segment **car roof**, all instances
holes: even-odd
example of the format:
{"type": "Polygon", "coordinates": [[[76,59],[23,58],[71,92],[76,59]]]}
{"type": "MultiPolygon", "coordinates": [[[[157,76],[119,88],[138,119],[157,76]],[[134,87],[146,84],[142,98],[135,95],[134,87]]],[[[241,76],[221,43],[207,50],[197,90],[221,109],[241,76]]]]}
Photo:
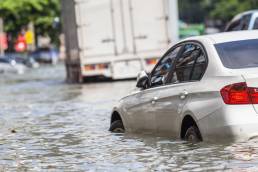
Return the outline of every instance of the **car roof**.
{"type": "Polygon", "coordinates": [[[246,31],[242,31],[224,32],[215,34],[199,36],[195,37],[191,37],[184,40],[185,41],[194,40],[198,41],[207,40],[207,39],[211,41],[214,44],[229,42],[239,41],[241,40],[258,39],[258,30],[250,30],[246,31]]]}
{"type": "Polygon", "coordinates": [[[258,10],[250,10],[248,11],[247,11],[240,13],[233,17],[234,18],[230,21],[233,22],[235,21],[238,20],[245,15],[251,14],[255,14],[256,13],[257,15],[258,11],[258,10]]]}
{"type": "Polygon", "coordinates": [[[234,20],[243,16],[244,15],[255,13],[258,13],[258,10],[248,10],[250,11],[246,11],[238,14],[232,19],[234,20]]]}

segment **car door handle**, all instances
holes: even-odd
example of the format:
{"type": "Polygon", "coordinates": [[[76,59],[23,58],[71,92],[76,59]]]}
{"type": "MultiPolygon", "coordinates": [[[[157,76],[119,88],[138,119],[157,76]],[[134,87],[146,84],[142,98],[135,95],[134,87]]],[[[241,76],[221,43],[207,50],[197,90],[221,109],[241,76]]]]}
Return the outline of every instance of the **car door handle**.
{"type": "Polygon", "coordinates": [[[182,100],[186,98],[188,94],[189,93],[185,90],[181,93],[180,94],[180,99],[182,99],[182,100]]]}
{"type": "Polygon", "coordinates": [[[158,99],[158,97],[153,97],[152,102],[151,100],[151,104],[155,104],[158,99]]]}

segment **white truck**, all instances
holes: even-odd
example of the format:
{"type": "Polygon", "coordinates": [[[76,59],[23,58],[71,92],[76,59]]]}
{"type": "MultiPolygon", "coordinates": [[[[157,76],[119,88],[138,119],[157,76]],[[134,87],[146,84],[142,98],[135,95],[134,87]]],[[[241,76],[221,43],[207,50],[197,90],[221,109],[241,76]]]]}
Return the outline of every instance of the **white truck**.
{"type": "Polygon", "coordinates": [[[80,70],[81,77],[102,77],[115,79],[125,79],[137,77],[138,72],[145,69],[148,73],[153,68],[157,61],[169,47],[169,45],[178,41],[178,17],[177,0],[74,0],[75,8],[75,13],[77,32],[79,51],[80,70]]]}

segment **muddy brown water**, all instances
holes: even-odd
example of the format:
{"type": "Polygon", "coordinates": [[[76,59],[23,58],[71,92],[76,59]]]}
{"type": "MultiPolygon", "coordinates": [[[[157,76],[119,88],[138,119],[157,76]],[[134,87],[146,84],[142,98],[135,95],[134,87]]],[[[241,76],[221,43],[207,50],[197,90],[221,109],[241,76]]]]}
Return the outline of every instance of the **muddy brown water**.
{"type": "Polygon", "coordinates": [[[258,171],[258,141],[253,141],[221,144],[205,143],[193,144],[174,139],[151,136],[124,134],[112,134],[108,131],[111,109],[117,100],[128,93],[135,85],[134,81],[110,82],[80,85],[69,85],[64,82],[65,76],[64,66],[60,65],[56,67],[43,67],[39,69],[29,71],[24,75],[14,75],[2,74],[0,80],[0,171],[112,171],[119,171],[123,172],[130,171],[258,171]]]}

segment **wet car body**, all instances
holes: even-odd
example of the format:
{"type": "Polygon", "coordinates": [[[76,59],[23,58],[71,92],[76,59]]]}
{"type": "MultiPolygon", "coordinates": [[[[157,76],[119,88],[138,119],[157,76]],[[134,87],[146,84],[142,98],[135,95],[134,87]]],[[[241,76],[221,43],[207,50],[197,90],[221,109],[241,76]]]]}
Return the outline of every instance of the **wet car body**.
{"type": "Polygon", "coordinates": [[[258,136],[258,93],[258,67],[254,56],[257,50],[258,40],[258,31],[242,31],[189,38],[179,43],[170,49],[161,59],[148,76],[143,71],[138,78],[137,85],[140,89],[136,90],[119,101],[117,106],[115,106],[111,116],[111,125],[110,130],[114,132],[114,122],[121,121],[122,127],[126,132],[141,133],[149,133],[185,139],[189,135],[195,133],[198,140],[211,141],[220,139],[245,140],[258,136]],[[171,67],[164,73],[159,71],[165,71],[166,62],[168,58],[172,59],[171,67]],[[244,54],[248,51],[250,46],[250,54],[244,54]]]}

